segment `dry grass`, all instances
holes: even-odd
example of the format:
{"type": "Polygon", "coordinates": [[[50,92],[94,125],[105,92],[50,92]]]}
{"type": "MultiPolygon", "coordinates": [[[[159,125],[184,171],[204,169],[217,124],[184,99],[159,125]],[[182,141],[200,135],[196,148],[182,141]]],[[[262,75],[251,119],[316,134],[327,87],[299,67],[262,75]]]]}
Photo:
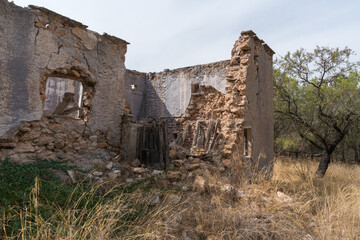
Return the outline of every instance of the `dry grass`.
{"type": "MultiPolygon", "coordinates": [[[[50,221],[45,222],[35,216],[29,216],[30,212],[36,215],[36,211],[26,211],[18,215],[23,219],[22,234],[17,237],[24,239],[209,239],[312,239],[360,239],[360,166],[353,165],[331,164],[324,179],[315,181],[312,177],[317,165],[311,162],[303,161],[294,162],[289,159],[276,160],[272,182],[258,179],[257,184],[247,182],[241,175],[235,172],[228,172],[227,179],[220,175],[212,174],[204,176],[208,184],[204,193],[177,190],[170,193],[165,193],[155,188],[150,191],[138,190],[130,194],[118,194],[110,201],[98,204],[90,210],[83,211],[75,206],[70,206],[65,209],[59,209],[50,221]],[[36,233],[30,231],[29,220],[36,225],[36,233]],[[227,187],[215,185],[228,180],[227,187]],[[160,202],[154,202],[154,196],[160,196],[160,202]],[[141,212],[134,217],[134,211],[142,208],[141,212]],[[133,216],[130,220],[129,215],[133,216]]],[[[36,186],[33,192],[33,201],[32,206],[36,208],[36,186]]]]}
{"type": "MultiPolygon", "coordinates": [[[[331,164],[324,179],[318,180],[312,178],[318,164],[304,160],[295,162],[289,159],[282,159],[275,162],[273,181],[257,179],[257,184],[250,184],[235,172],[231,173],[231,178],[232,189],[223,190],[209,187],[207,192],[201,194],[193,193],[183,196],[185,204],[175,206],[172,217],[167,219],[167,239],[174,239],[360,239],[360,166],[354,165],[331,164]]],[[[215,182],[219,176],[208,176],[208,182],[215,182]]]]}
{"type": "Polygon", "coordinates": [[[311,226],[311,234],[317,239],[360,239],[360,166],[335,163],[331,164],[324,178],[320,180],[314,180],[312,177],[316,170],[317,164],[306,161],[300,161],[295,163],[288,160],[278,161],[275,165],[275,171],[274,180],[278,189],[282,190],[292,196],[300,206],[295,208],[300,209],[303,216],[308,216],[301,220],[303,224],[311,226]]]}

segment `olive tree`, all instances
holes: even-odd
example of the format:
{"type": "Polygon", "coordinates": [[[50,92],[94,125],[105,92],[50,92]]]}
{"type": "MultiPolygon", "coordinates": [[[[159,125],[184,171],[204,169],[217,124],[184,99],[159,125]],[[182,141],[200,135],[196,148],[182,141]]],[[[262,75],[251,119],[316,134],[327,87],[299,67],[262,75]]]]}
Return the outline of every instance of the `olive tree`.
{"type": "Polygon", "coordinates": [[[336,49],[325,47],[318,47],[311,52],[307,52],[303,48],[293,53],[289,53],[277,60],[274,72],[275,114],[287,121],[291,121],[298,135],[323,153],[316,174],[317,177],[323,177],[325,174],[331,159],[331,155],[337,147],[351,131],[351,130],[359,120],[360,97],[359,82],[359,75],[356,68],[359,64],[350,61],[350,56],[354,53],[349,49],[336,49]]]}

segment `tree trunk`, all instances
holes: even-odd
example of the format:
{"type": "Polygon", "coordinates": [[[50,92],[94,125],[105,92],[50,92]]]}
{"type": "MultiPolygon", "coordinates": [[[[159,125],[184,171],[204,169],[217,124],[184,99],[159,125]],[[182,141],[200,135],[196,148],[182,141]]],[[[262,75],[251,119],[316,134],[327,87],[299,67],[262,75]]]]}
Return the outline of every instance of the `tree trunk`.
{"type": "Polygon", "coordinates": [[[355,150],[354,148],[355,154],[355,156],[354,157],[356,162],[359,163],[360,163],[359,153],[357,145],[355,145],[355,150]]]}
{"type": "Polygon", "coordinates": [[[317,170],[315,174],[315,177],[319,178],[323,178],[328,168],[328,166],[330,162],[331,153],[327,152],[325,152],[321,159],[317,170]]]}
{"type": "Polygon", "coordinates": [[[343,148],[345,148],[343,145],[342,154],[342,159],[341,160],[344,164],[346,162],[345,153],[345,149],[343,148]]]}

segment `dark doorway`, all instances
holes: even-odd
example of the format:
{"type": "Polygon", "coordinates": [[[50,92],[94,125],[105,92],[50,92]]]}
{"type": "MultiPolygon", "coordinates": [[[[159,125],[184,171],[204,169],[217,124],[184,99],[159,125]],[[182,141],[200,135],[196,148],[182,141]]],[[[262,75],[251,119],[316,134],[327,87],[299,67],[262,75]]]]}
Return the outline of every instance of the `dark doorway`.
{"type": "Polygon", "coordinates": [[[137,143],[136,158],[140,160],[142,165],[147,167],[151,167],[157,169],[165,169],[169,164],[169,157],[168,132],[167,124],[166,120],[161,122],[154,122],[146,124],[138,128],[137,139],[137,143]]]}

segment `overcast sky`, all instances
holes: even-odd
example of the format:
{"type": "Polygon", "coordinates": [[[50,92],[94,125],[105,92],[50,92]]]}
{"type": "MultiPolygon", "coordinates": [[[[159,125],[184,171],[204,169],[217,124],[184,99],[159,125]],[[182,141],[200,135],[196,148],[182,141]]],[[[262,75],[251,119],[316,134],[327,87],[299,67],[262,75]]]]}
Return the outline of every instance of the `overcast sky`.
{"type": "Polygon", "coordinates": [[[316,45],[342,48],[346,46],[352,49],[358,54],[352,60],[360,61],[360,0],[303,0],[299,1],[289,0],[145,0],[21,0],[14,0],[16,4],[22,6],[33,5],[42,6],[88,25],[90,29],[101,33],[105,32],[130,42],[126,56],[126,68],[147,72],[161,71],[166,68],[171,69],[229,59],[233,44],[242,31],[251,29],[277,53],[275,57],[294,51],[302,47],[311,51],[316,45]]]}

